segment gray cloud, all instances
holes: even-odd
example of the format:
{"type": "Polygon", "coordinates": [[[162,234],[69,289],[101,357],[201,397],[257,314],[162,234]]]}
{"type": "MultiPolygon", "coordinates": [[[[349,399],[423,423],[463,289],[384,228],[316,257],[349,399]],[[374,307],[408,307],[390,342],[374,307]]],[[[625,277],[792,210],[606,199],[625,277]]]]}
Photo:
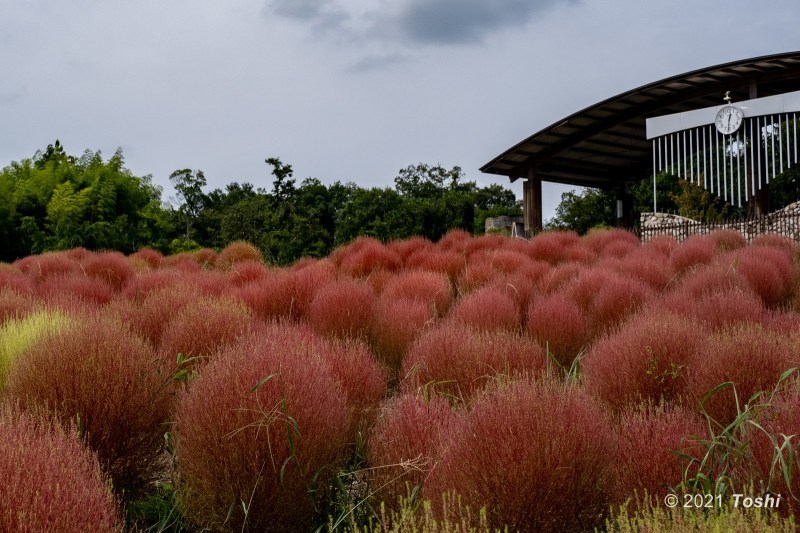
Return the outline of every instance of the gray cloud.
{"type": "Polygon", "coordinates": [[[575,0],[435,0],[410,0],[408,4],[402,9],[396,22],[401,33],[413,42],[425,44],[462,44],[479,42],[491,32],[517,26],[523,26],[529,22],[537,15],[558,4],[571,3],[575,0]]]}
{"type": "Polygon", "coordinates": [[[365,56],[348,67],[347,71],[353,73],[364,73],[388,69],[396,65],[409,62],[412,57],[400,54],[376,54],[365,56]]]}
{"type": "Polygon", "coordinates": [[[308,22],[313,24],[316,31],[323,31],[338,30],[350,17],[346,10],[332,0],[267,0],[264,6],[264,14],[269,15],[274,15],[302,22],[308,22]]]}

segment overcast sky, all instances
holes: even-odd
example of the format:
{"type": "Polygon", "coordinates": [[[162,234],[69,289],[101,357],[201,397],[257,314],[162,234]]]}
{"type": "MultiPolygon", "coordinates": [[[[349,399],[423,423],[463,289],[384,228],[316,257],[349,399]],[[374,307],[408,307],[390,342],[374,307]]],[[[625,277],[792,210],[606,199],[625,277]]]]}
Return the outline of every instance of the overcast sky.
{"type": "MultiPolygon", "coordinates": [[[[0,167],[30,156],[58,138],[71,154],[100,149],[107,157],[121,146],[129,168],[137,175],[151,174],[170,197],[168,174],[180,168],[202,169],[213,188],[241,180],[268,188],[271,182],[264,158],[275,156],[293,165],[298,182],[311,175],[326,183],[352,181],[362,186],[390,186],[400,168],[420,162],[462,167],[468,178],[483,185],[507,179],[480,174],[479,167],[522,139],[565,116],[618,93],[682,72],[748,57],[800,49],[800,8],[796,0],[658,1],[626,0],[173,0],[106,1],[0,0],[0,167]]],[[[544,184],[544,216],[551,217],[564,187],[544,184]]],[[[520,183],[512,187],[521,197],[520,183]]]]}

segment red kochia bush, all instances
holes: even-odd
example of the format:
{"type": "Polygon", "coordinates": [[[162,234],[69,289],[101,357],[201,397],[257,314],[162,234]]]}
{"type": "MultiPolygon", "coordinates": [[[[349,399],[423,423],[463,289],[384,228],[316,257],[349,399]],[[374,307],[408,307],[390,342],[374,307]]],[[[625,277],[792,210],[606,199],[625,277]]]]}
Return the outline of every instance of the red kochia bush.
{"type": "Polygon", "coordinates": [[[784,495],[779,510],[786,514],[797,513],[800,503],[794,498],[784,496],[788,494],[797,495],[800,490],[800,463],[796,458],[800,450],[800,391],[795,387],[776,396],[772,403],[759,413],[758,422],[763,430],[751,426],[747,439],[753,454],[754,480],[755,485],[773,493],[784,495]],[[789,473],[791,473],[790,486],[787,485],[782,466],[790,467],[789,473]],[[772,463],[780,453],[783,462],[772,463]]]}
{"type": "Polygon", "coordinates": [[[19,319],[31,312],[36,307],[36,303],[30,296],[21,294],[14,290],[0,288],[0,325],[9,319],[14,318],[19,319]]]}
{"type": "Polygon", "coordinates": [[[580,363],[586,390],[618,411],[631,404],[647,400],[655,402],[677,400],[685,391],[685,367],[699,350],[702,337],[707,334],[703,327],[688,317],[665,313],[656,307],[643,313],[624,325],[617,331],[609,333],[594,343],[580,363]]]}
{"type": "Polygon", "coordinates": [[[253,245],[244,241],[236,241],[227,245],[220,253],[216,259],[215,264],[216,268],[223,270],[229,270],[235,264],[246,261],[263,261],[261,251],[253,245]]]}
{"type": "Polygon", "coordinates": [[[348,421],[344,394],[334,379],[326,362],[309,350],[309,343],[295,340],[295,330],[288,328],[269,328],[265,332],[246,338],[210,362],[182,398],[176,415],[177,429],[176,459],[180,498],[187,518],[199,528],[218,530],[241,530],[244,526],[253,531],[309,531],[315,518],[311,486],[318,488],[316,496],[323,500],[330,476],[334,474],[346,448],[348,421]],[[248,505],[246,517],[241,503],[248,505]]]}
{"type": "Polygon", "coordinates": [[[32,532],[43,531],[84,532],[88,531],[113,532],[123,530],[119,511],[96,459],[92,453],[81,445],[74,426],[65,432],[58,424],[34,414],[20,412],[13,408],[0,406],[0,475],[3,481],[3,496],[0,500],[0,530],[8,532],[32,532]]]}
{"type": "Polygon", "coordinates": [[[163,254],[150,248],[145,247],[130,255],[129,260],[134,264],[141,264],[153,269],[159,268],[164,258],[163,254]]]}
{"type": "Polygon", "coordinates": [[[519,374],[541,375],[545,373],[547,362],[545,354],[539,345],[527,338],[505,332],[482,332],[461,324],[448,321],[419,337],[411,346],[404,359],[401,371],[403,390],[409,392],[433,384],[434,389],[468,401],[480,390],[499,376],[511,376],[519,374]]]}
{"type": "Polygon", "coordinates": [[[39,255],[30,256],[20,259],[13,263],[20,271],[24,273],[35,283],[52,276],[71,274],[80,271],[80,265],[78,261],[69,257],[63,252],[50,252],[39,255]]]}
{"type": "Polygon", "coordinates": [[[376,353],[382,363],[393,372],[399,370],[403,357],[411,343],[435,317],[434,311],[426,302],[415,300],[386,298],[382,297],[378,301],[374,311],[372,326],[372,338],[376,353]]]}
{"type": "Polygon", "coordinates": [[[383,411],[369,439],[370,490],[375,492],[376,498],[390,506],[397,504],[400,497],[409,497],[414,487],[422,487],[425,480],[440,460],[447,447],[453,443],[453,436],[457,434],[464,422],[464,416],[456,412],[444,398],[435,395],[427,402],[418,394],[404,394],[386,402],[383,411]]]}
{"type": "Polygon", "coordinates": [[[248,308],[239,302],[226,298],[217,298],[203,297],[178,311],[165,328],[162,337],[159,352],[164,357],[168,369],[173,366],[179,352],[188,357],[197,357],[194,367],[203,364],[221,348],[251,331],[252,325],[252,315],[248,308]]]}
{"type": "Polygon", "coordinates": [[[340,280],[331,283],[320,289],[312,301],[309,310],[309,321],[316,332],[323,335],[339,337],[364,337],[368,334],[373,310],[376,298],[370,285],[354,281],[340,280]]]}
{"type": "Polygon", "coordinates": [[[9,374],[4,394],[24,406],[38,405],[51,409],[62,423],[77,423],[90,448],[96,452],[102,466],[112,479],[116,493],[127,498],[160,475],[158,458],[163,446],[164,423],[169,415],[169,390],[164,383],[170,378],[163,373],[151,348],[119,322],[93,315],[92,319],[76,320],[81,325],[43,338],[18,357],[9,374]]]}
{"type": "Polygon", "coordinates": [[[454,436],[441,461],[428,478],[423,489],[423,495],[435,503],[442,501],[439,495],[454,490],[472,510],[486,506],[490,527],[507,527],[513,531],[588,531],[601,525],[613,490],[610,466],[614,460],[613,439],[603,408],[578,388],[556,383],[540,383],[521,380],[510,384],[493,393],[481,397],[472,407],[467,428],[454,436]]]}
{"type": "Polygon", "coordinates": [[[542,232],[531,240],[528,250],[528,254],[532,259],[546,261],[552,263],[556,263],[564,260],[566,251],[572,246],[580,243],[580,238],[575,232],[569,231],[542,232]]]}
{"type": "Polygon", "coordinates": [[[689,462],[678,454],[683,453],[695,458],[703,457],[704,448],[697,440],[690,437],[708,438],[708,430],[704,421],[698,414],[680,406],[647,406],[624,412],[617,428],[617,444],[615,458],[612,464],[616,480],[616,491],[615,504],[622,504],[630,498],[633,505],[641,502],[646,490],[651,504],[660,503],[662,498],[683,479],[683,472],[689,462]],[[636,494],[640,499],[633,499],[636,494]]]}
{"type": "Polygon", "coordinates": [[[349,275],[356,278],[366,277],[375,270],[386,270],[392,272],[398,270],[402,263],[402,259],[397,253],[383,245],[380,241],[370,237],[361,237],[342,251],[341,256],[340,270],[349,275]]]}
{"type": "Polygon", "coordinates": [[[259,280],[267,276],[269,272],[265,265],[260,261],[243,261],[232,266],[228,276],[230,283],[235,286],[241,286],[253,281],[259,280]]]}
{"type": "Polygon", "coordinates": [[[456,279],[459,273],[464,267],[465,262],[463,254],[453,251],[442,250],[438,248],[434,250],[426,250],[422,249],[415,252],[410,255],[405,262],[406,268],[417,270],[425,270],[447,274],[451,280],[456,279]]]}
{"type": "Polygon", "coordinates": [[[451,285],[446,276],[434,272],[420,271],[409,271],[397,275],[387,283],[382,294],[382,298],[391,299],[404,299],[420,301],[428,305],[435,314],[445,314],[451,303],[452,295],[451,285]]]}
{"type": "Polygon", "coordinates": [[[103,305],[109,302],[114,296],[114,291],[111,286],[102,280],[90,278],[82,274],[75,274],[67,276],[55,276],[47,278],[37,285],[36,293],[42,300],[49,301],[57,300],[64,296],[70,296],[81,299],[91,304],[103,305]]]}
{"type": "Polygon", "coordinates": [[[106,252],[104,253],[94,254],[86,258],[81,265],[87,276],[93,279],[101,280],[109,285],[116,291],[120,291],[135,274],[134,270],[125,256],[118,252],[106,252]]]}
{"type": "Polygon", "coordinates": [[[128,315],[131,321],[132,328],[155,347],[160,345],[163,332],[171,320],[180,310],[201,298],[199,291],[191,286],[182,283],[175,285],[158,288],[151,291],[134,313],[128,315]]]}
{"type": "Polygon", "coordinates": [[[563,367],[569,367],[583,348],[588,338],[586,321],[580,306],[559,293],[534,299],[528,309],[526,324],[529,335],[551,354],[563,367]]]}
{"type": "Polygon", "coordinates": [[[710,262],[714,255],[716,245],[714,241],[708,237],[704,236],[692,236],[685,241],[673,251],[670,260],[671,265],[674,271],[678,273],[700,264],[704,264],[710,262]]]}
{"type": "Polygon", "coordinates": [[[760,296],[766,305],[775,308],[788,301],[792,295],[793,285],[793,272],[791,256],[780,249],[763,246],[751,247],[733,253],[727,258],[736,257],[732,262],[737,273],[745,278],[756,294],[760,296]]]}
{"type": "MultiPolygon", "coordinates": [[[[699,401],[712,389],[726,382],[733,382],[739,402],[739,408],[743,409],[752,396],[761,391],[771,391],[776,385],[783,371],[798,366],[798,355],[800,351],[800,336],[788,336],[766,330],[759,324],[739,324],[727,330],[723,330],[705,338],[703,344],[688,365],[688,384],[695,400],[694,405],[700,408],[699,401]]],[[[737,407],[733,388],[729,387],[718,391],[705,402],[703,408],[713,419],[722,424],[730,423],[737,416],[737,407]]]]}
{"type": "Polygon", "coordinates": [[[457,301],[450,314],[452,319],[477,329],[494,330],[504,330],[512,332],[519,332],[521,324],[520,312],[514,300],[501,289],[494,287],[485,287],[473,293],[463,297],[457,301]]]}

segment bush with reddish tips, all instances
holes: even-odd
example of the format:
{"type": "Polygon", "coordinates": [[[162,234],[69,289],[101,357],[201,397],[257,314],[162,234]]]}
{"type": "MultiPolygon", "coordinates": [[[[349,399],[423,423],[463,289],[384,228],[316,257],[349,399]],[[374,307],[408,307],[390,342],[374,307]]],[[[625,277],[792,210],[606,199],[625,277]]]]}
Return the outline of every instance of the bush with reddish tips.
{"type": "Polygon", "coordinates": [[[753,395],[762,391],[770,391],[774,388],[782,373],[789,368],[797,366],[797,359],[800,352],[800,337],[782,335],[765,329],[759,324],[740,324],[728,330],[717,332],[707,337],[687,366],[687,379],[694,406],[703,410],[714,420],[725,426],[737,417],[738,410],[743,409],[753,395]],[[711,390],[727,382],[734,385],[719,390],[704,402],[702,400],[711,390]]]}
{"type": "Polygon", "coordinates": [[[404,359],[401,371],[403,391],[410,392],[429,388],[467,403],[488,384],[503,376],[516,376],[520,375],[539,376],[545,374],[547,366],[546,355],[540,346],[530,339],[505,332],[478,331],[465,325],[447,321],[421,335],[410,347],[404,359]]]}
{"type": "Polygon", "coordinates": [[[76,247],[71,249],[64,251],[64,255],[76,261],[80,262],[93,254],[94,253],[83,247],[76,247]]]}
{"type": "Polygon", "coordinates": [[[586,266],[579,263],[569,262],[565,262],[556,265],[547,272],[542,278],[540,284],[543,292],[552,293],[560,291],[561,289],[582,276],[588,269],[586,266]]]}
{"type": "Polygon", "coordinates": [[[342,255],[340,270],[346,274],[355,278],[361,278],[366,277],[376,270],[385,270],[391,272],[398,271],[402,264],[402,260],[399,255],[375,239],[371,238],[361,238],[349,246],[342,255]]]}
{"type": "Polygon", "coordinates": [[[407,271],[397,275],[388,282],[382,294],[383,298],[399,300],[403,299],[419,301],[426,304],[437,314],[442,315],[447,312],[452,300],[452,290],[449,280],[444,275],[433,272],[419,271],[407,271]]]}
{"type": "Polygon", "coordinates": [[[497,330],[503,330],[511,332],[519,332],[521,325],[521,318],[519,310],[514,300],[501,289],[494,287],[485,287],[458,300],[450,313],[450,317],[454,320],[477,329],[481,329],[490,331],[497,330]]]}
{"type": "Polygon", "coordinates": [[[438,248],[442,250],[455,252],[462,256],[467,245],[472,239],[472,235],[463,229],[452,229],[447,232],[436,244],[438,248]]]}
{"type": "Polygon", "coordinates": [[[404,262],[409,256],[418,251],[429,251],[434,250],[434,244],[429,239],[419,236],[415,236],[407,239],[391,241],[386,245],[388,249],[397,253],[404,262]]]}
{"type": "Polygon", "coordinates": [[[708,438],[708,430],[704,421],[698,414],[680,406],[646,405],[636,409],[623,412],[617,430],[616,458],[612,464],[616,479],[616,492],[615,503],[620,505],[629,500],[633,506],[646,502],[643,498],[646,491],[650,504],[661,504],[661,499],[682,481],[685,468],[690,466],[681,454],[697,458],[704,456],[704,447],[697,439],[708,438]]]}
{"type": "Polygon", "coordinates": [[[180,402],[176,416],[177,438],[176,458],[179,494],[187,519],[200,529],[266,531],[311,530],[316,518],[314,497],[323,499],[330,479],[335,473],[346,449],[348,422],[344,393],[334,379],[326,362],[309,352],[309,344],[297,341],[294,328],[272,328],[265,332],[246,338],[214,359],[188,389],[180,402]]]}
{"type": "Polygon", "coordinates": [[[554,231],[541,233],[531,240],[528,253],[532,259],[544,261],[551,263],[557,263],[564,260],[564,251],[570,247],[580,243],[580,238],[575,232],[569,231],[554,231]]]}
{"type": "Polygon", "coordinates": [[[76,274],[64,277],[58,276],[50,277],[38,284],[36,288],[36,295],[44,301],[58,300],[63,295],[72,296],[98,306],[106,305],[114,297],[114,291],[111,286],[102,280],[90,278],[81,274],[76,274]]]}
{"type": "Polygon", "coordinates": [[[643,248],[629,254],[625,259],[609,259],[602,262],[601,266],[609,268],[619,273],[624,277],[636,279],[643,281],[656,291],[661,292],[666,289],[674,277],[674,273],[668,261],[659,253],[643,248]]]}
{"type": "Polygon", "coordinates": [[[478,254],[487,254],[492,255],[503,248],[508,237],[498,234],[484,234],[470,239],[465,243],[464,250],[464,254],[468,257],[478,254]]]}
{"type": "Polygon", "coordinates": [[[33,291],[31,280],[15,267],[6,265],[0,263],[0,290],[5,289],[12,290],[20,294],[31,294],[33,291]]]}
{"type": "Polygon", "coordinates": [[[750,247],[733,253],[725,259],[725,263],[730,264],[733,269],[748,282],[756,294],[760,296],[768,307],[777,307],[788,302],[793,294],[794,275],[791,257],[782,250],[770,247],[760,246],[762,247],[750,247]]]}
{"type": "Polygon", "coordinates": [[[231,285],[236,286],[241,286],[251,282],[265,278],[269,275],[269,271],[262,261],[244,261],[234,265],[227,274],[231,285]]]}
{"type": "Polygon", "coordinates": [[[236,241],[227,245],[219,254],[215,263],[216,268],[225,271],[230,270],[232,266],[238,263],[248,261],[263,261],[262,253],[257,247],[245,241],[236,241]]]}
{"type": "Polygon", "coordinates": [[[80,265],[78,261],[70,258],[63,252],[49,252],[39,255],[25,257],[13,263],[19,270],[25,274],[32,280],[34,284],[52,276],[61,276],[73,274],[80,271],[80,265]]]}
{"type": "Polygon", "coordinates": [[[413,270],[424,270],[446,274],[451,280],[455,280],[465,265],[465,260],[463,255],[454,251],[424,250],[420,250],[411,254],[405,262],[406,268],[413,270]]]}
{"type": "Polygon", "coordinates": [[[588,331],[585,317],[580,307],[562,294],[554,294],[534,299],[529,306],[526,319],[526,325],[529,335],[551,354],[562,367],[569,368],[588,340],[588,331]]]}
{"type": "Polygon", "coordinates": [[[131,315],[133,320],[130,324],[133,329],[154,347],[158,347],[161,343],[163,332],[172,318],[184,308],[202,297],[197,289],[182,283],[152,290],[141,303],[137,311],[131,315]]]}
{"type": "Polygon", "coordinates": [[[446,399],[435,395],[427,401],[417,394],[404,394],[387,401],[383,408],[383,412],[370,436],[368,443],[369,457],[370,489],[378,500],[390,506],[396,505],[401,497],[408,498],[415,487],[422,488],[427,477],[436,467],[447,447],[454,443],[453,438],[461,430],[465,420],[464,415],[455,411],[446,399]]]}
{"type": "Polygon", "coordinates": [[[472,292],[489,283],[496,278],[497,272],[492,263],[491,258],[480,254],[476,254],[468,260],[463,271],[461,271],[456,282],[457,292],[464,293],[472,292]]]}
{"type": "Polygon", "coordinates": [[[393,373],[400,369],[403,357],[413,340],[423,331],[426,326],[434,321],[436,317],[435,312],[430,305],[421,300],[385,298],[381,296],[375,307],[372,325],[372,338],[376,354],[381,362],[393,373]]]}
{"type": "Polygon", "coordinates": [[[292,310],[293,316],[302,317],[306,317],[312,301],[318,290],[336,279],[336,272],[335,267],[331,261],[327,260],[317,260],[299,269],[293,269],[291,278],[293,282],[294,291],[293,295],[292,310]]]}
{"type": "Polygon", "coordinates": [[[107,482],[94,455],[81,445],[74,425],[65,431],[56,423],[34,413],[25,413],[4,405],[0,410],[0,475],[4,481],[3,496],[0,500],[0,530],[10,532],[18,531],[111,532],[122,531],[122,526],[119,509],[109,490],[107,482]]]}
{"type": "Polygon", "coordinates": [[[730,229],[723,229],[711,232],[708,236],[715,244],[717,249],[721,251],[729,251],[739,249],[747,246],[747,241],[740,232],[730,229]]]}
{"type": "Polygon", "coordinates": [[[765,312],[762,319],[762,323],[765,328],[785,335],[800,334],[800,312],[796,311],[791,311],[773,310],[765,312]]]}
{"type": "Polygon", "coordinates": [[[797,242],[785,236],[774,234],[762,234],[754,238],[751,243],[752,246],[763,247],[771,247],[784,250],[790,257],[795,257],[800,252],[800,248],[797,242]]]}
{"type": "Polygon", "coordinates": [[[653,237],[642,245],[644,249],[654,251],[668,258],[676,248],[678,248],[679,244],[675,237],[671,236],[662,235],[653,237]]]}
{"type": "Polygon", "coordinates": [[[163,450],[165,423],[168,418],[171,399],[170,378],[164,372],[151,348],[119,322],[98,316],[83,320],[77,319],[81,327],[70,327],[57,334],[43,337],[17,358],[9,373],[4,395],[26,407],[39,406],[49,408],[61,422],[78,424],[87,444],[97,455],[101,465],[112,479],[115,492],[125,498],[135,495],[137,491],[163,475],[158,457],[163,450]]]}
{"type": "Polygon", "coordinates": [[[774,400],[758,414],[757,421],[762,428],[751,427],[747,435],[747,439],[753,458],[753,484],[771,493],[784,495],[779,510],[784,514],[796,513],[800,507],[800,503],[794,497],[784,497],[791,494],[797,495],[800,490],[800,465],[796,458],[800,450],[800,392],[796,387],[792,387],[775,396],[774,400]],[[783,467],[791,475],[789,486],[784,474],[783,467]]]}
{"type": "Polygon", "coordinates": [[[374,292],[378,295],[382,293],[388,283],[394,278],[395,274],[385,269],[375,269],[366,277],[365,281],[372,287],[374,292]]]}
{"type": "Polygon", "coordinates": [[[194,259],[193,255],[189,252],[182,252],[177,254],[166,256],[162,263],[162,267],[167,267],[172,268],[182,273],[187,272],[196,272],[201,270],[200,266],[194,259]]]}
{"type": "Polygon", "coordinates": [[[22,318],[34,310],[37,304],[32,297],[7,288],[0,288],[0,325],[10,319],[18,319],[22,318]]]}
{"type": "Polygon", "coordinates": [[[283,318],[290,318],[296,314],[295,303],[295,282],[293,273],[282,270],[274,270],[263,278],[236,288],[232,292],[233,296],[247,305],[252,311],[256,317],[266,321],[283,318]]]}
{"type": "Polygon", "coordinates": [[[734,289],[704,296],[694,302],[693,307],[688,310],[687,314],[699,318],[713,329],[720,329],[731,326],[737,323],[757,323],[762,321],[766,312],[761,299],[749,291],[738,290],[734,289]]]}
{"type": "Polygon", "coordinates": [[[130,255],[129,257],[129,261],[147,266],[152,269],[156,269],[160,267],[164,257],[162,253],[151,248],[145,247],[130,255]]]}
{"type": "Polygon", "coordinates": [[[135,273],[127,258],[122,254],[118,252],[105,252],[103,253],[95,254],[85,259],[81,264],[86,275],[90,278],[102,281],[110,286],[115,291],[119,292],[135,274],[135,273]]]}
{"type": "Polygon", "coordinates": [[[130,279],[128,283],[122,291],[122,295],[127,299],[131,300],[140,301],[144,299],[154,290],[175,285],[179,283],[181,279],[180,273],[172,269],[162,269],[160,270],[143,272],[130,279]]]}
{"type": "Polygon", "coordinates": [[[592,229],[582,239],[583,244],[600,256],[621,258],[641,247],[641,243],[635,235],[629,231],[620,229],[592,229]]]}
{"type": "Polygon", "coordinates": [[[714,255],[716,247],[715,242],[708,237],[704,236],[692,236],[685,241],[673,251],[670,257],[670,263],[673,270],[677,273],[687,270],[698,265],[706,264],[710,262],[714,255]]]}
{"type": "Polygon", "coordinates": [[[685,392],[685,368],[701,348],[701,339],[708,332],[689,317],[664,313],[657,307],[653,307],[621,326],[619,330],[606,335],[595,342],[581,361],[581,370],[585,386],[588,392],[619,411],[632,404],[648,401],[654,403],[679,400],[685,392]]]}
{"type": "Polygon", "coordinates": [[[530,531],[588,531],[601,525],[613,492],[611,465],[614,460],[614,441],[603,408],[578,388],[554,383],[539,383],[523,380],[515,382],[481,398],[471,409],[468,428],[454,436],[440,463],[426,481],[422,495],[436,503],[441,502],[441,495],[453,491],[460,496],[464,504],[474,509],[487,506],[487,515],[491,527],[530,531]]]}
{"type": "Polygon", "coordinates": [[[230,290],[231,285],[225,272],[200,270],[195,272],[182,273],[181,278],[182,282],[196,287],[201,293],[211,296],[220,296],[224,295],[230,290]]]}
{"type": "Polygon", "coordinates": [[[370,285],[348,280],[341,280],[330,283],[318,291],[311,303],[308,314],[308,319],[314,330],[321,335],[344,338],[348,337],[359,338],[367,338],[376,297],[370,285]]]}
{"type": "Polygon", "coordinates": [[[179,353],[187,357],[197,358],[192,366],[196,368],[204,364],[220,350],[252,330],[252,314],[246,306],[232,299],[203,297],[177,311],[164,329],[159,350],[167,365],[174,364],[179,353]]]}
{"type": "MultiPolygon", "coordinates": [[[[201,268],[210,270],[214,268],[219,257],[219,254],[213,250],[208,248],[204,248],[192,252],[193,259],[201,268]]],[[[259,259],[255,259],[256,261],[260,260],[260,254],[259,259]]]]}
{"type": "Polygon", "coordinates": [[[596,270],[585,277],[595,276],[603,282],[590,297],[584,308],[590,335],[595,336],[615,326],[653,297],[655,293],[650,287],[643,282],[630,278],[624,278],[613,273],[596,270]]]}

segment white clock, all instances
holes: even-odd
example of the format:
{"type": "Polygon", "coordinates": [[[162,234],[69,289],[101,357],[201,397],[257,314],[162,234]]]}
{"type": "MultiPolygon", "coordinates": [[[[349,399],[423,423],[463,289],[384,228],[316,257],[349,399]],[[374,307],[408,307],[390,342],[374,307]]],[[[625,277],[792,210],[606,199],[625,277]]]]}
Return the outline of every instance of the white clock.
{"type": "Polygon", "coordinates": [[[721,133],[725,135],[731,134],[737,131],[743,122],[744,115],[742,109],[739,108],[733,105],[726,105],[719,110],[716,116],[715,123],[717,130],[721,133]]]}

